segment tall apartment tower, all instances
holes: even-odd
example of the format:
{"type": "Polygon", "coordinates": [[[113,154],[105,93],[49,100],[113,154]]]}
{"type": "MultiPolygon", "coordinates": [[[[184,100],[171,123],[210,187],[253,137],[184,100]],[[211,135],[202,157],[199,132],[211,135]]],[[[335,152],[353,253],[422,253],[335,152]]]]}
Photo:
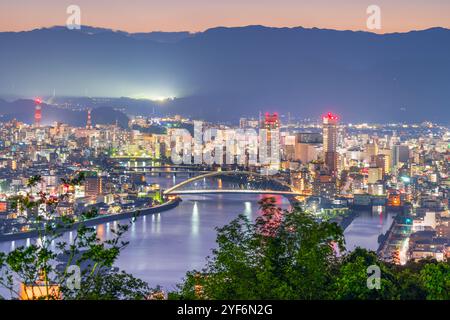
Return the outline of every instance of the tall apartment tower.
{"type": "Polygon", "coordinates": [[[41,112],[41,105],[42,101],[40,98],[36,98],[35,101],[35,108],[34,117],[35,127],[40,127],[42,115],[41,112]]]}
{"type": "Polygon", "coordinates": [[[338,128],[337,128],[339,117],[330,113],[329,113],[323,117],[323,148],[325,164],[330,173],[335,174],[337,173],[338,154],[337,153],[338,128]]]}
{"type": "Polygon", "coordinates": [[[88,197],[94,198],[103,193],[103,184],[102,177],[98,174],[95,172],[85,172],[86,176],[85,177],[84,183],[85,191],[85,196],[88,197]]]}

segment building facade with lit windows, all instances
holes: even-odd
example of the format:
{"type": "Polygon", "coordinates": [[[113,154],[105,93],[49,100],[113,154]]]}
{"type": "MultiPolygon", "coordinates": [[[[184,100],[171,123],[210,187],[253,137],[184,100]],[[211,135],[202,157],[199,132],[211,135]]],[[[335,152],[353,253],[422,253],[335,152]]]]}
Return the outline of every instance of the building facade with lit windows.
{"type": "Polygon", "coordinates": [[[332,175],[336,175],[338,166],[338,154],[337,150],[338,136],[338,116],[329,113],[323,117],[322,129],[323,131],[323,145],[324,159],[325,165],[332,175]]]}

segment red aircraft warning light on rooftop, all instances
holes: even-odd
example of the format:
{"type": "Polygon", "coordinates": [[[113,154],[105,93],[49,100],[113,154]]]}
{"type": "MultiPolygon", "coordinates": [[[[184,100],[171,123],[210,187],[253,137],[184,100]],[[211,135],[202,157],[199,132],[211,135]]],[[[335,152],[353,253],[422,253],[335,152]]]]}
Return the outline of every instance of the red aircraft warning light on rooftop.
{"type": "Polygon", "coordinates": [[[337,115],[333,114],[330,112],[327,113],[327,114],[323,116],[323,120],[327,120],[330,121],[330,120],[334,121],[338,121],[339,119],[339,117],[337,115]]]}
{"type": "Polygon", "coordinates": [[[42,115],[41,112],[41,107],[42,99],[40,98],[35,98],[35,114],[34,112],[35,127],[40,127],[42,115]]]}

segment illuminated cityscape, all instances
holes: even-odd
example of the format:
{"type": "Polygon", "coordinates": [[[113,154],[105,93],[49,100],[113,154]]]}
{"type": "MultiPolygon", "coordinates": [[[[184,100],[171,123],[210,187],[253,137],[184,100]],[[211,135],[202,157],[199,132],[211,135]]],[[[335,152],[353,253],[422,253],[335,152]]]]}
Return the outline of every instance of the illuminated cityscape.
{"type": "MultiPolygon", "coordinates": [[[[338,121],[338,116],[328,113],[322,122],[280,124],[277,114],[267,114],[263,123],[265,129],[273,131],[267,137],[269,144],[275,134],[279,135],[281,158],[276,178],[285,182],[297,196],[299,202],[319,218],[330,215],[337,221],[343,220],[350,211],[367,211],[382,218],[391,211],[397,213],[387,233],[381,235],[382,241],[374,244],[385,259],[403,263],[410,259],[430,256],[439,260],[446,260],[450,253],[448,218],[448,151],[450,135],[448,128],[430,123],[406,125],[389,125],[346,124],[338,121]],[[392,233],[402,227],[401,237],[392,233]],[[400,253],[406,258],[398,261],[400,253]]],[[[88,108],[85,127],[74,127],[61,123],[45,126],[41,125],[41,105],[36,98],[35,123],[31,125],[14,120],[2,124],[1,179],[2,203],[1,238],[6,239],[27,238],[36,227],[33,222],[25,222],[30,212],[12,206],[8,200],[12,196],[27,192],[27,178],[39,174],[42,180],[35,191],[57,196],[67,191],[60,178],[82,172],[87,173],[83,184],[75,188],[71,197],[59,205],[50,220],[67,215],[78,215],[88,207],[96,207],[101,215],[114,220],[114,215],[135,210],[157,206],[165,201],[164,187],[152,182],[152,177],[182,177],[189,178],[218,170],[231,171],[260,172],[261,165],[248,165],[248,160],[240,164],[185,165],[179,168],[171,163],[172,150],[175,146],[172,139],[177,127],[193,127],[193,121],[179,116],[164,119],[139,117],[130,120],[129,128],[141,128],[142,131],[121,128],[116,125],[96,125],[88,108]],[[165,133],[147,133],[143,130],[164,122],[165,133]]],[[[215,126],[220,131],[239,129],[205,122],[202,131],[215,126]]]]}
{"type": "MultiPolygon", "coordinates": [[[[353,18],[345,25],[330,29],[295,27],[268,27],[259,25],[220,27],[198,31],[211,22],[200,19],[191,31],[136,32],[137,21],[128,20],[126,31],[81,24],[84,9],[95,23],[97,9],[87,4],[64,7],[63,16],[69,19],[66,26],[49,26],[36,20],[37,29],[15,32],[29,23],[0,23],[0,67],[4,71],[0,77],[0,298],[12,300],[206,300],[210,301],[343,300],[450,300],[450,137],[448,40],[450,30],[441,27],[395,34],[376,27],[379,6],[371,5],[361,14],[368,22],[361,28],[353,18]]],[[[178,315],[205,315],[215,310],[184,304],[178,315]]],[[[260,303],[263,312],[268,316],[270,303],[260,303]]],[[[272,13],[271,0],[260,8],[272,13]]],[[[395,24],[388,20],[390,29],[404,30],[395,24]]],[[[11,4],[11,14],[18,15],[18,8],[11,4]]],[[[250,303],[244,312],[257,312],[250,303]]],[[[41,6],[54,10],[47,0],[41,6]]]]}

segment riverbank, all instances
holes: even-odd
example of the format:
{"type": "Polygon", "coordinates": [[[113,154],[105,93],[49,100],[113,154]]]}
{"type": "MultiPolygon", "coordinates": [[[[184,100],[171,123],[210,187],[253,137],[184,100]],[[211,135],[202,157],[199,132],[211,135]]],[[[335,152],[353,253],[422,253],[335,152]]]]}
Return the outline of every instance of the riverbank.
{"type": "MultiPolygon", "coordinates": [[[[77,229],[80,225],[84,225],[90,227],[109,222],[130,219],[136,216],[136,215],[141,216],[163,212],[177,207],[181,200],[180,197],[157,206],[130,211],[125,212],[116,214],[103,215],[84,221],[76,222],[68,228],[62,228],[55,232],[62,232],[71,231],[77,229]]],[[[5,241],[9,241],[20,240],[30,238],[35,238],[41,236],[40,231],[36,230],[33,230],[25,232],[13,233],[0,235],[0,242],[5,241]]]]}
{"type": "Polygon", "coordinates": [[[392,234],[394,229],[396,226],[396,222],[395,217],[388,231],[384,235],[380,235],[379,240],[379,246],[376,252],[383,258],[382,252],[385,251],[385,248],[392,234]]]}
{"type": "Polygon", "coordinates": [[[380,258],[388,261],[392,261],[398,264],[402,264],[406,263],[408,259],[407,255],[408,241],[409,237],[412,232],[412,217],[407,215],[401,214],[397,214],[394,219],[391,226],[386,234],[380,237],[379,241],[380,245],[377,252],[380,258]]]}

